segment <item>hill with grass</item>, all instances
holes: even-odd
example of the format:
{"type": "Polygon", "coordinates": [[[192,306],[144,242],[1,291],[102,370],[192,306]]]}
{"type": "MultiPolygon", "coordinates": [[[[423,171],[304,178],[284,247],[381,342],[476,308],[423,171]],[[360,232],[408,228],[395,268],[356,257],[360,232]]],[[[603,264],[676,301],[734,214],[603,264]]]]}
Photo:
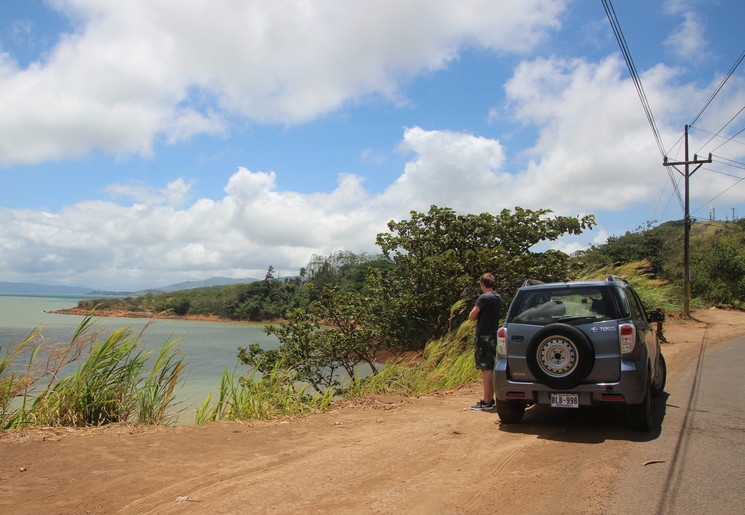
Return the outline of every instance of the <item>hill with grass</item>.
{"type": "MultiPolygon", "coordinates": [[[[676,297],[682,299],[684,272],[684,221],[672,221],[654,227],[650,224],[619,236],[610,236],[605,244],[595,245],[574,255],[580,270],[579,275],[586,277],[612,268],[630,265],[634,271],[628,270],[632,277],[643,276],[670,290],[676,297]]],[[[692,224],[690,238],[691,282],[691,292],[694,305],[700,307],[725,304],[745,309],[745,220],[733,221],[697,221],[692,224]]]]}

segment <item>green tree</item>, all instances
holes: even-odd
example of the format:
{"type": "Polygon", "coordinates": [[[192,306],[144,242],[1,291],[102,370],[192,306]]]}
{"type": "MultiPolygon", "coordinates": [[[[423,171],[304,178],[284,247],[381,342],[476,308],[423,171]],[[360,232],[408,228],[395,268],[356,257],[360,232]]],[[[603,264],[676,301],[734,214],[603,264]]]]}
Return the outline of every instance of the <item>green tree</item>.
{"type": "Polygon", "coordinates": [[[708,302],[715,304],[720,303],[742,305],[745,301],[745,220],[741,220],[737,226],[737,232],[731,235],[722,237],[716,241],[697,244],[692,250],[691,268],[692,274],[691,292],[694,297],[699,297],[708,302]]]}
{"type": "Polygon", "coordinates": [[[325,286],[332,286],[339,291],[360,291],[363,285],[366,276],[372,268],[388,267],[388,261],[381,256],[371,256],[365,253],[359,254],[348,251],[338,251],[326,256],[313,255],[307,268],[308,280],[313,283],[316,291],[322,291],[325,286]]]}
{"type": "MultiPolygon", "coordinates": [[[[516,208],[514,212],[503,210],[500,214],[458,215],[451,209],[432,206],[427,214],[412,212],[410,220],[389,223],[390,233],[379,234],[377,239],[385,258],[368,267],[363,286],[358,291],[353,288],[344,291],[329,285],[334,273],[343,276],[360,265],[358,261],[348,268],[315,256],[310,265],[310,296],[315,299],[306,310],[295,310],[289,313],[290,322],[281,326],[270,326],[265,330],[279,339],[281,346],[274,350],[264,351],[257,345],[239,349],[239,360],[267,374],[278,367],[287,372],[291,382],[306,382],[320,392],[333,387],[338,393],[344,389],[337,372],[344,370],[354,385],[356,367],[365,363],[375,375],[375,355],[383,349],[399,352],[411,349],[422,349],[428,340],[444,335],[451,327],[455,318],[464,316],[466,301],[472,301],[479,291],[477,281],[482,273],[490,271],[497,277],[499,289],[509,294],[526,278],[535,277],[550,280],[568,279],[571,267],[570,257],[558,251],[533,252],[531,247],[543,241],[556,239],[565,234],[578,234],[595,223],[591,215],[581,218],[550,216],[548,210],[533,211],[516,208]]],[[[351,256],[343,253],[341,261],[348,262],[351,256]]]]}
{"type": "Polygon", "coordinates": [[[274,274],[275,270],[272,265],[270,265],[265,276],[264,282],[271,283],[275,281],[275,277],[274,274]]]}
{"type": "MultiPolygon", "coordinates": [[[[570,256],[552,249],[540,253],[532,250],[536,244],[557,239],[568,234],[579,234],[595,225],[592,214],[583,217],[549,216],[551,211],[545,209],[534,211],[517,207],[512,211],[505,209],[495,216],[489,213],[458,215],[451,209],[432,206],[428,213],[411,212],[411,219],[387,224],[390,232],[378,234],[377,241],[385,257],[395,265],[388,270],[378,273],[368,281],[367,295],[375,310],[383,314],[378,322],[382,324],[381,332],[405,348],[422,348],[428,340],[443,336],[452,326],[454,320],[451,308],[463,300],[472,301],[479,294],[478,279],[484,272],[491,272],[497,278],[497,289],[508,300],[514,290],[527,278],[539,278],[543,280],[563,280],[569,278],[572,267],[570,256]]],[[[467,306],[461,303],[461,318],[467,306]]]]}
{"type": "Polygon", "coordinates": [[[592,244],[590,248],[577,253],[576,257],[588,266],[599,268],[607,266],[618,266],[628,263],[645,260],[651,264],[650,272],[656,275],[661,273],[668,256],[669,251],[664,244],[668,232],[679,230],[676,225],[668,223],[664,228],[658,227],[655,231],[653,227],[654,221],[648,221],[645,225],[637,227],[634,231],[627,231],[623,236],[609,236],[604,244],[592,244]]]}
{"type": "Polygon", "coordinates": [[[282,325],[268,325],[265,331],[276,336],[281,344],[279,348],[265,351],[257,343],[245,348],[239,348],[238,358],[243,363],[266,374],[278,368],[286,372],[284,376],[290,385],[299,382],[307,383],[320,393],[330,388],[342,394],[346,386],[338,372],[344,371],[349,379],[349,385],[353,386],[357,380],[356,368],[362,364],[367,365],[372,374],[377,373],[375,358],[382,344],[372,325],[366,322],[367,316],[366,306],[356,293],[339,293],[327,286],[317,295],[318,299],[311,304],[308,309],[299,309],[289,312],[290,322],[282,325]]]}

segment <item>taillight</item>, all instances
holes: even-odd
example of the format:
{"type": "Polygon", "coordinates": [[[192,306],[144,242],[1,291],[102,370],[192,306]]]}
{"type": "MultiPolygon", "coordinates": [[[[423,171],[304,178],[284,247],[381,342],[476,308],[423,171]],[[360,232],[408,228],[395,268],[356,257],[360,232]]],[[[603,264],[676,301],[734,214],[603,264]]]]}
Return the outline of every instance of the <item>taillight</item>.
{"type": "Polygon", "coordinates": [[[636,342],[636,327],[632,324],[621,324],[619,327],[619,332],[620,354],[626,354],[630,353],[634,350],[636,342]]]}
{"type": "Polygon", "coordinates": [[[507,335],[507,331],[505,327],[500,327],[497,333],[497,342],[498,354],[503,355],[507,355],[506,341],[507,335]]]}

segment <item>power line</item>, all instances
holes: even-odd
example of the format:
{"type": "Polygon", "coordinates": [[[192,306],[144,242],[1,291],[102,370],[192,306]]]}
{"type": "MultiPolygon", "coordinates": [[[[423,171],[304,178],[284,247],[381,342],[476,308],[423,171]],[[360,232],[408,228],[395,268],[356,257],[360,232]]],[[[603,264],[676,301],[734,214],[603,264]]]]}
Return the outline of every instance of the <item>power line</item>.
{"type": "MultiPolygon", "coordinates": [[[[745,128],[743,128],[730,137],[725,139],[725,141],[717,147],[710,151],[713,152],[725,144],[729,142],[738,143],[736,144],[745,145],[745,141],[740,141],[735,139],[738,135],[745,131],[745,128]]],[[[710,135],[715,136],[715,134],[700,128],[696,127],[695,129],[700,132],[703,132],[710,135]]]]}
{"type": "MultiPolygon", "coordinates": [[[[737,179],[737,181],[732,184],[708,201],[704,203],[693,211],[694,213],[706,206],[710,204],[715,200],[736,186],[744,180],[745,180],[745,176],[739,176],[706,167],[701,167],[702,170],[737,179]]],[[[745,163],[743,163],[719,156],[715,156],[718,158],[714,159],[712,154],[712,161],[718,163],[740,169],[745,170],[745,163]]]]}
{"type": "MultiPolygon", "coordinates": [[[[624,36],[620,23],[610,0],[603,0],[601,1],[620,49],[625,61],[631,77],[638,94],[643,108],[657,145],[661,156],[666,160],[666,153],[663,142],[642,83],[624,36]]],[[[667,173],[681,208],[684,209],[684,202],[673,173],[668,166],[666,169],[667,173]]]]}
{"type": "Polygon", "coordinates": [[[707,202],[703,204],[698,208],[693,212],[695,212],[706,206],[718,198],[731,189],[744,180],[745,180],[744,176],[737,181],[717,195],[711,199],[707,202]]]}
{"type": "Polygon", "coordinates": [[[602,0],[603,6],[612,28],[614,34],[622,53],[640,99],[648,121],[650,125],[659,150],[662,157],[666,155],[659,131],[641,81],[636,69],[635,65],[616,14],[610,0],[602,0]]]}
{"type": "MultiPolygon", "coordinates": [[[[684,135],[682,133],[681,135],[677,141],[670,148],[667,155],[672,154],[679,155],[681,151],[681,147],[683,144],[684,139],[684,135]]],[[[700,130],[702,129],[697,129],[700,130]]]]}
{"type": "Polygon", "coordinates": [[[745,169],[745,163],[744,163],[717,155],[713,154],[711,155],[719,159],[715,162],[729,166],[737,168],[745,169]]]}
{"type": "MultiPolygon", "coordinates": [[[[680,192],[678,186],[679,180],[675,181],[674,175],[671,179],[673,183],[673,190],[670,194],[660,216],[663,219],[673,197],[677,192],[677,196],[680,197],[680,192]]],[[[663,188],[658,199],[658,201],[654,211],[653,218],[656,213],[658,209],[663,196],[665,192],[665,188],[663,188]]],[[[679,201],[683,201],[679,197],[679,201]]]]}
{"type": "Polygon", "coordinates": [[[696,153],[700,153],[703,148],[711,142],[714,138],[718,137],[721,132],[741,114],[745,110],[745,106],[743,106],[724,126],[705,143],[702,145],[696,153]]]}
{"type": "Polygon", "coordinates": [[[725,84],[745,57],[745,49],[725,76],[722,81],[709,99],[701,109],[694,119],[689,125],[691,126],[695,124],[695,123],[707,108],[720,91],[725,84]]]}
{"type": "MultiPolygon", "coordinates": [[[[706,171],[709,172],[734,178],[739,179],[741,178],[741,176],[735,175],[718,170],[706,167],[702,167],[701,169],[706,171]]],[[[745,170],[745,167],[737,167],[740,168],[745,170]]],[[[722,163],[725,164],[727,163],[722,163]]]]}
{"type": "Polygon", "coordinates": [[[739,131],[732,136],[732,137],[728,138],[718,146],[714,148],[711,152],[713,152],[717,150],[722,146],[727,143],[733,141],[737,143],[744,144],[745,144],[745,143],[738,141],[734,140],[734,138],[740,134],[744,131],[745,131],[745,127],[739,131]]]}

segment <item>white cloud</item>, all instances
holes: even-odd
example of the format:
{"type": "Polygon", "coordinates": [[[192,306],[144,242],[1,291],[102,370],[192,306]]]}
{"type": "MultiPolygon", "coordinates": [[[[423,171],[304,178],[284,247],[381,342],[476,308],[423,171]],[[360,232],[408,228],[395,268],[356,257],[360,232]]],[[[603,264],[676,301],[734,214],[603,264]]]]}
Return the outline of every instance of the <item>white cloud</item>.
{"type": "Polygon", "coordinates": [[[505,158],[503,147],[498,141],[477,136],[449,131],[428,131],[416,127],[405,130],[401,149],[417,154],[414,159],[406,164],[404,172],[385,192],[380,200],[391,207],[403,205],[402,216],[410,210],[427,211],[430,205],[447,206],[462,212],[472,212],[477,209],[492,210],[503,204],[510,177],[500,171],[505,158]]]}
{"type": "Polygon", "coordinates": [[[696,13],[688,11],[689,12],[682,13],[683,21],[680,25],[676,25],[675,30],[665,41],[665,46],[675,55],[679,58],[687,61],[700,62],[707,58],[710,54],[707,50],[707,42],[704,33],[704,26],[696,17],[696,13]]]}
{"type": "MultiPolygon", "coordinates": [[[[581,60],[540,59],[522,63],[506,86],[507,95],[515,118],[525,124],[535,125],[541,128],[539,138],[528,154],[530,158],[525,171],[517,176],[511,194],[516,204],[533,208],[543,206],[565,213],[603,209],[620,209],[636,203],[654,200],[667,177],[651,131],[631,81],[621,77],[623,63],[617,57],[610,57],[596,64],[581,60]]],[[[674,71],[661,66],[644,73],[642,79],[649,99],[658,120],[675,119],[675,110],[692,97],[680,95],[670,83],[674,76],[674,71]]],[[[661,125],[663,142],[677,139],[677,129],[661,125]]]]}
{"type": "MultiPolygon", "coordinates": [[[[79,202],[55,212],[0,208],[0,272],[5,280],[34,278],[39,282],[69,282],[113,289],[137,289],[215,275],[262,277],[270,264],[285,275],[294,274],[312,255],[344,250],[375,252],[375,235],[391,220],[406,219],[410,210],[426,211],[432,203],[472,213],[515,207],[546,208],[568,215],[620,209],[655,201],[668,180],[635,90],[619,58],[601,60],[542,58],[521,63],[505,86],[507,104],[483,114],[494,122],[512,119],[539,132],[529,152],[515,156],[505,135],[501,140],[433,127],[405,128],[399,148],[410,157],[398,177],[379,195],[368,194],[361,176],[341,173],[334,190],[303,193],[278,189],[277,172],[239,168],[227,179],[222,199],[190,199],[192,181],[182,177],[161,188],[146,184],[112,184],[105,190],[114,200],[79,202]]],[[[373,94],[394,102],[405,101],[399,87],[415,75],[447,66],[467,46],[502,52],[525,52],[542,40],[544,30],[554,26],[565,2],[461,0],[383,0],[361,4],[347,0],[273,1],[49,0],[75,20],[76,32],[65,36],[45,59],[22,70],[6,54],[0,55],[0,164],[32,163],[78,155],[97,147],[115,153],[149,153],[155,138],[177,143],[199,133],[224,134],[232,117],[268,122],[299,123],[373,94]]],[[[676,70],[660,65],[641,76],[652,107],[661,126],[666,144],[678,140],[689,105],[702,105],[720,78],[703,88],[676,84],[676,70]]],[[[745,84],[735,77],[697,126],[716,132],[715,123],[745,104],[745,84]]],[[[706,177],[694,190],[694,198],[705,202],[732,183],[732,177],[703,175],[703,170],[695,178],[706,177]]],[[[585,239],[603,242],[608,234],[601,226],[585,239]]],[[[370,148],[360,157],[376,162],[383,154],[370,148]]],[[[731,159],[742,159],[730,144],[719,152],[731,159]]],[[[556,243],[569,252],[582,245],[575,240],[556,243]]],[[[731,199],[745,194],[741,187],[728,193],[731,199]]],[[[724,141],[718,137],[704,151],[724,141]]]]}
{"type": "Polygon", "coordinates": [[[313,253],[326,254],[336,250],[373,251],[375,235],[384,229],[389,217],[379,208],[371,208],[359,176],[341,175],[337,188],[329,193],[303,194],[277,190],[274,172],[254,172],[240,167],[228,180],[224,197],[216,201],[204,198],[179,208],[189,186],[184,180],[177,180],[160,190],[143,186],[112,185],[108,191],[129,196],[135,201],[130,205],[102,201],[77,203],[58,212],[0,209],[0,272],[10,280],[16,275],[57,282],[74,275],[76,283],[111,289],[133,289],[167,284],[190,278],[199,279],[209,275],[262,276],[270,264],[285,275],[294,274],[306,264],[313,253]]]}
{"type": "Polygon", "coordinates": [[[178,142],[200,133],[223,134],[227,131],[225,116],[237,116],[259,121],[291,124],[306,121],[369,95],[378,95],[393,101],[401,101],[400,83],[418,74],[445,67],[464,47],[471,46],[503,52],[526,52],[544,39],[546,29],[555,27],[567,1],[413,0],[377,0],[373,2],[276,0],[271,2],[222,0],[175,2],[168,0],[54,0],[49,3],[71,19],[76,32],[64,35],[44,59],[21,70],[5,55],[0,62],[0,128],[0,165],[41,162],[82,155],[95,148],[115,153],[150,155],[154,139],[178,142]]]}
{"type": "MultiPolygon", "coordinates": [[[[409,210],[426,211],[432,203],[466,213],[495,212],[518,205],[531,209],[548,208],[559,214],[573,215],[632,206],[637,202],[654,200],[667,179],[654,144],[630,84],[620,76],[621,63],[612,57],[596,64],[581,61],[537,60],[521,64],[507,88],[512,116],[542,128],[530,159],[523,170],[508,170],[509,149],[496,140],[459,132],[408,128],[399,146],[411,155],[399,178],[377,197],[367,194],[361,176],[340,174],[336,188],[329,192],[300,193],[277,188],[277,173],[238,168],[227,181],[223,198],[188,200],[191,182],[181,178],[160,189],[142,185],[111,185],[106,191],[131,199],[131,203],[95,201],[80,202],[55,212],[0,208],[0,273],[8,280],[33,277],[36,282],[64,282],[110,289],[139,289],[216,275],[261,278],[270,264],[284,275],[293,275],[315,254],[326,255],[334,251],[376,252],[375,234],[386,230],[386,222],[408,218],[409,210]]],[[[656,69],[645,74],[645,85],[654,105],[677,110],[675,101],[663,102],[661,98],[681,95],[663,79],[670,75],[656,69]]],[[[605,228],[601,227],[580,237],[556,242],[550,246],[571,252],[608,237],[605,228]]],[[[744,88],[736,82],[739,93],[725,97],[724,111],[742,100],[744,88]]],[[[700,198],[721,186],[702,185],[695,198],[700,198]]],[[[688,89],[682,99],[703,96],[701,91],[688,89]]]]}
{"type": "Polygon", "coordinates": [[[154,205],[164,203],[176,207],[182,205],[187,199],[193,181],[185,181],[182,177],[171,182],[164,188],[157,189],[145,184],[112,184],[105,188],[105,192],[114,197],[128,197],[139,203],[146,205],[154,205]]]}

